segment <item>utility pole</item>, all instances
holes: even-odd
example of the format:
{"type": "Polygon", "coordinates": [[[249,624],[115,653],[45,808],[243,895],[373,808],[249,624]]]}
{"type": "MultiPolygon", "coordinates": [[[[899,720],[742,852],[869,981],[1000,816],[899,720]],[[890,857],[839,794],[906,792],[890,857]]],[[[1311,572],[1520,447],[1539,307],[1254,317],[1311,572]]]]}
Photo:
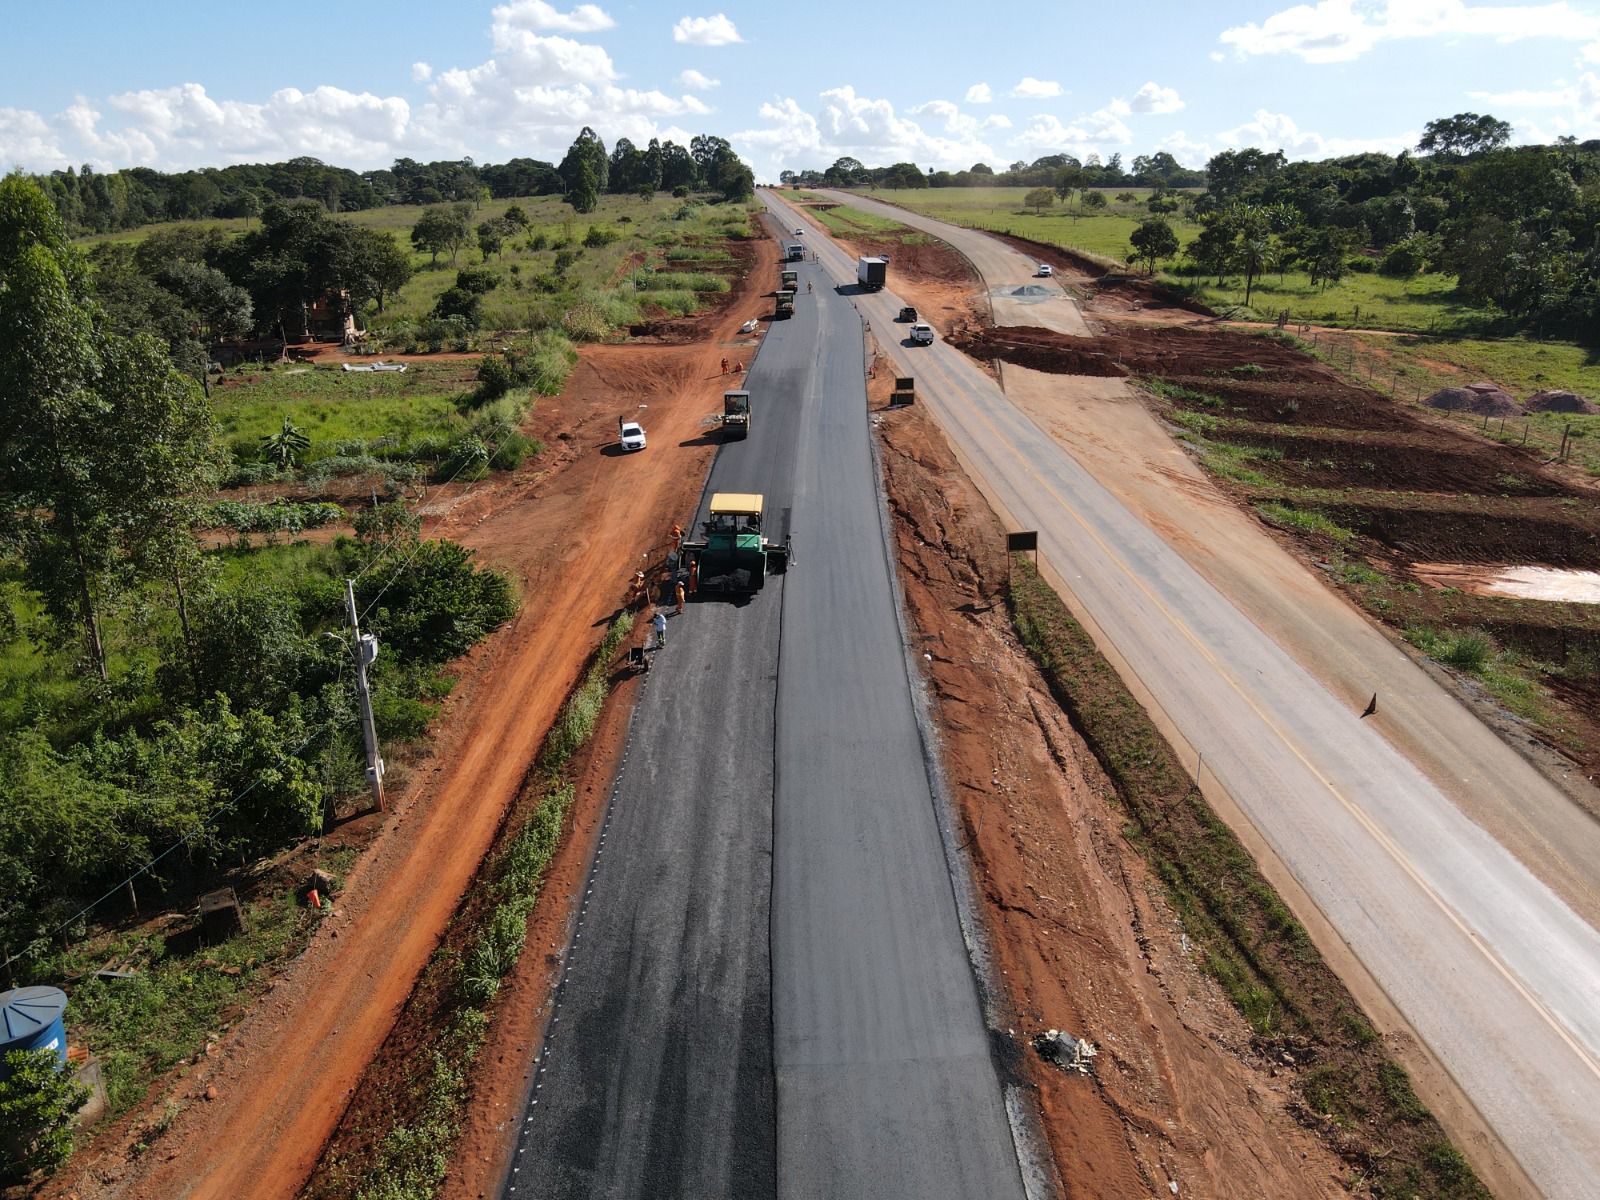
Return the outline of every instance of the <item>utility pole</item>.
{"type": "Polygon", "coordinates": [[[375,635],[360,633],[354,593],[354,580],[346,580],[347,610],[355,652],[357,687],[367,763],[366,772],[374,806],[379,811],[386,809],[383,785],[384,765],[379,753],[367,668],[377,657],[378,643],[375,635]]]}

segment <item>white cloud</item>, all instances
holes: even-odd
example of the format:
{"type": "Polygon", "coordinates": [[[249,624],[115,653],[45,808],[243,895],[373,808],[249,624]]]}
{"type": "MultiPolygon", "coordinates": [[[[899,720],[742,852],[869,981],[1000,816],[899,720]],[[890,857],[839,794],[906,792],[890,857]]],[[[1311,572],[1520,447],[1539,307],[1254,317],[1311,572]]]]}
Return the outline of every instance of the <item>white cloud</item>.
{"type": "Polygon", "coordinates": [[[1266,151],[1281,150],[1291,159],[1319,159],[1375,151],[1394,154],[1414,146],[1418,135],[1414,132],[1384,136],[1361,138],[1326,137],[1314,132],[1301,130],[1289,115],[1259,109],[1250,122],[1215,135],[1225,147],[1257,147],[1266,151]]]}
{"type": "Polygon", "coordinates": [[[36,170],[62,169],[71,164],[50,126],[37,112],[9,107],[0,107],[0,175],[14,167],[23,167],[36,170]]]}
{"type": "Polygon", "coordinates": [[[568,13],[562,13],[544,0],[512,0],[512,3],[496,6],[492,11],[492,20],[497,24],[539,32],[591,33],[613,28],[616,22],[595,4],[582,3],[568,13]]]}
{"type": "Polygon", "coordinates": [[[1540,120],[1524,119],[1515,123],[1516,140],[1523,142],[1548,143],[1560,136],[1569,135],[1584,139],[1600,136],[1600,75],[1586,71],[1575,84],[1567,85],[1558,81],[1557,87],[1539,90],[1514,90],[1503,92],[1472,92],[1472,98],[1500,108],[1522,108],[1545,110],[1540,120]]]}
{"type": "Polygon", "coordinates": [[[673,28],[673,37],[675,42],[711,47],[737,43],[742,41],[733,22],[724,14],[719,13],[710,17],[682,17],[673,28]]]}
{"type": "Polygon", "coordinates": [[[1600,16],[1564,1],[1526,6],[1468,4],[1465,0],[1320,0],[1313,4],[1300,4],[1277,12],[1258,24],[1253,22],[1224,30],[1218,40],[1232,47],[1240,57],[1288,53],[1314,64],[1355,60],[1383,41],[1441,36],[1485,36],[1505,43],[1536,37],[1588,42],[1600,37],[1600,16]]]}
{"type": "Polygon", "coordinates": [[[1136,92],[1131,102],[1131,108],[1134,113],[1163,115],[1177,112],[1186,106],[1175,89],[1158,85],[1152,81],[1145,84],[1136,92]]]}
{"type": "Polygon", "coordinates": [[[1053,98],[1062,95],[1062,88],[1058,82],[1041,80],[1025,75],[1013,88],[1010,94],[1014,98],[1035,99],[1053,98]]]}
{"type": "Polygon", "coordinates": [[[1600,41],[1597,41],[1582,48],[1580,54],[1583,61],[1590,63],[1600,64],[1600,41]]]}
{"type": "Polygon", "coordinates": [[[433,72],[430,64],[424,61],[413,62],[411,69],[411,79],[416,82],[427,82],[431,77],[433,72]]]}
{"type": "Polygon", "coordinates": [[[1106,147],[1131,144],[1132,133],[1116,114],[1106,108],[1076,119],[1068,125],[1052,114],[1037,114],[1024,129],[1010,140],[1009,145],[1037,156],[1053,153],[1068,153],[1081,159],[1106,147]]]}
{"type": "Polygon", "coordinates": [[[695,90],[707,90],[720,86],[720,80],[711,78],[694,69],[686,69],[678,75],[678,82],[683,86],[695,90]]]}
{"type": "Polygon", "coordinates": [[[1223,63],[1226,59],[1226,55],[1219,51],[1211,51],[1208,56],[1211,61],[1215,63],[1223,63]]]}
{"type": "Polygon", "coordinates": [[[1210,142],[1192,140],[1184,131],[1178,131],[1159,142],[1153,149],[1168,152],[1184,166],[1197,169],[1202,168],[1216,151],[1210,142]]]}
{"type": "Polygon", "coordinates": [[[986,125],[948,100],[931,100],[898,114],[891,101],[861,96],[850,85],[822,92],[815,113],[790,98],[761,105],[760,115],[766,126],[728,135],[737,149],[750,148],[753,167],[760,178],[776,178],[781,168],[805,166],[826,167],[839,157],[850,156],[874,166],[903,161],[915,162],[924,169],[965,169],[977,161],[996,159],[995,152],[981,132],[986,125]]]}
{"type": "Polygon", "coordinates": [[[986,104],[993,102],[993,94],[989,84],[985,82],[980,82],[969,87],[965,95],[965,102],[969,104],[986,104]]]}
{"type": "Polygon", "coordinates": [[[986,117],[983,122],[983,127],[988,128],[1008,129],[1012,127],[1013,123],[1009,117],[1003,114],[993,114],[986,117]]]}

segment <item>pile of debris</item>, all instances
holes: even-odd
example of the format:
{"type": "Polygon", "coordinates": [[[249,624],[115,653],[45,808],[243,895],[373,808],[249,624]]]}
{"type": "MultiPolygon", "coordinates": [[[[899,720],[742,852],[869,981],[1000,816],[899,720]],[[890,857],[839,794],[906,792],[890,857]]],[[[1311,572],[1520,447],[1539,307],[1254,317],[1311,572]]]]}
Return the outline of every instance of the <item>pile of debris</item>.
{"type": "Polygon", "coordinates": [[[1527,408],[1529,412],[1550,412],[1576,414],[1594,414],[1600,411],[1600,407],[1593,402],[1573,392],[1559,389],[1549,389],[1535,393],[1528,401],[1527,408]]]}
{"type": "Polygon", "coordinates": [[[1461,387],[1446,387],[1429,396],[1424,402],[1427,406],[1445,411],[1464,412],[1486,417],[1506,417],[1524,414],[1523,406],[1497,385],[1487,382],[1480,382],[1461,387]]]}
{"type": "Polygon", "coordinates": [[[1086,1075],[1092,1074],[1092,1061],[1098,1052],[1094,1045],[1060,1030],[1050,1029],[1035,1036],[1031,1042],[1033,1048],[1041,1057],[1064,1071],[1086,1075]]]}

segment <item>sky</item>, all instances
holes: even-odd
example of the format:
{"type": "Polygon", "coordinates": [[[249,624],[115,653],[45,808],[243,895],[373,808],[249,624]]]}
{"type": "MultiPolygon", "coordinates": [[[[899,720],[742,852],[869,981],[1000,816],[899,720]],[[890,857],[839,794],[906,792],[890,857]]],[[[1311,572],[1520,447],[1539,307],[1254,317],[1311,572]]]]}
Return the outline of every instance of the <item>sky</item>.
{"type": "Polygon", "coordinates": [[[572,4],[561,0],[360,0],[303,8],[145,0],[55,0],[47,4],[7,4],[5,70],[0,75],[0,171],[145,166],[170,170],[307,156],[359,170],[388,166],[395,158],[558,159],[584,124],[606,141],[725,136],[766,183],[786,169],[824,168],[846,154],[872,166],[910,160],[926,170],[1006,165],[1056,153],[1135,156],[1164,150],[1191,167],[1230,147],[1257,146],[1299,159],[1414,146],[1427,120],[1464,111],[1489,112],[1513,124],[1515,142],[1600,137],[1600,0],[1499,4],[1463,0],[1153,1],[1113,4],[1078,0],[750,3],[734,0],[572,4]]]}

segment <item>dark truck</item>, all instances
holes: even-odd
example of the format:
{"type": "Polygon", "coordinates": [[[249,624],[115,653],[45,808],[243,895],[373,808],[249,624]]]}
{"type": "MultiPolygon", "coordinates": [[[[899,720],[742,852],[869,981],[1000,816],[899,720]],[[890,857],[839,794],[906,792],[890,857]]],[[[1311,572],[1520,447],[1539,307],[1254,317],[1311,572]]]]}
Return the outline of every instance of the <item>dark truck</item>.
{"type": "Polygon", "coordinates": [[[882,289],[887,283],[887,269],[889,260],[884,257],[875,257],[863,256],[858,259],[857,272],[858,283],[866,290],[875,291],[882,289]]]}

